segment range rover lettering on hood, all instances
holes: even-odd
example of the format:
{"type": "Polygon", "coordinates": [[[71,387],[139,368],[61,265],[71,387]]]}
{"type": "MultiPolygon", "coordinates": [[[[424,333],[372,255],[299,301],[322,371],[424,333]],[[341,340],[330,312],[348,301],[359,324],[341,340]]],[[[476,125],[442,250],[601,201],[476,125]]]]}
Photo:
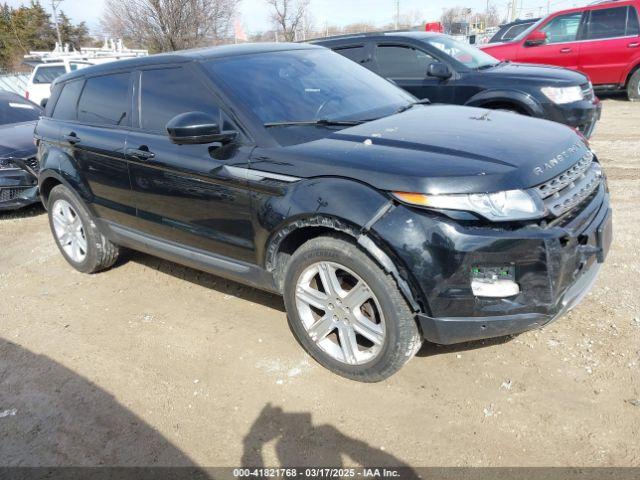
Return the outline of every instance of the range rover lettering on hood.
{"type": "Polygon", "coordinates": [[[578,152],[582,153],[587,149],[584,145],[580,143],[576,143],[570,147],[560,153],[550,160],[546,162],[541,165],[537,166],[532,170],[535,175],[543,175],[546,171],[554,169],[559,165],[566,163],[568,159],[569,160],[575,159],[575,154],[578,152]]]}

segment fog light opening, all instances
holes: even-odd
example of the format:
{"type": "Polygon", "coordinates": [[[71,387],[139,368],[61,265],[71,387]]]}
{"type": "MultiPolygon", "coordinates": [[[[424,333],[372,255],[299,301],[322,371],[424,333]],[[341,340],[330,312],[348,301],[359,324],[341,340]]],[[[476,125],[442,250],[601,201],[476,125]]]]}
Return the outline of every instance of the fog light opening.
{"type": "Polygon", "coordinates": [[[481,267],[477,266],[472,268],[471,277],[471,287],[474,295],[478,297],[497,298],[504,298],[514,296],[520,294],[520,287],[515,281],[515,270],[514,266],[489,267],[481,267]]]}

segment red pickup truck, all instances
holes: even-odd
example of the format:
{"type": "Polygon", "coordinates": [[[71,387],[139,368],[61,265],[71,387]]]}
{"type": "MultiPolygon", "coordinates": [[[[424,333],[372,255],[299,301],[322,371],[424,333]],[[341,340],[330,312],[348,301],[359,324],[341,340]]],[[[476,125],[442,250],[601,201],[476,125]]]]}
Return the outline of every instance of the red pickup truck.
{"type": "Polygon", "coordinates": [[[584,7],[556,12],[542,19],[511,41],[482,47],[484,51],[501,60],[555,65],[580,71],[588,75],[596,89],[626,89],[630,100],[640,101],[640,24],[638,14],[640,10],[640,0],[607,0],[584,7]]]}

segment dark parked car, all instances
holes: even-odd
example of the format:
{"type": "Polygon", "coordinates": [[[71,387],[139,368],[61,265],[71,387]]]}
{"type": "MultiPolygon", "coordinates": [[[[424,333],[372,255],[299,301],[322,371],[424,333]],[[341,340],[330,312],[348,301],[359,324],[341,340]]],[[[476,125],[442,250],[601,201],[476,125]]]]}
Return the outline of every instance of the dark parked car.
{"type": "Polygon", "coordinates": [[[423,339],[446,344],[516,333],[545,325],[573,307],[590,288],[612,241],[609,197],[600,165],[581,137],[568,128],[552,122],[483,109],[415,104],[417,99],[382,78],[327,49],[311,45],[261,44],[230,46],[134,59],[91,67],[64,76],[55,83],[45,114],[37,126],[40,189],[55,240],[67,262],[82,272],[95,272],[113,265],[121,246],[133,248],[283,295],[291,327],[302,345],[324,366],[344,376],[361,381],[378,381],[394,373],[417,352],[423,339]]]}
{"type": "Polygon", "coordinates": [[[501,25],[499,29],[491,38],[488,43],[498,43],[512,40],[540,20],[540,18],[533,19],[526,19],[516,20],[512,22],[501,25]]]}
{"type": "Polygon", "coordinates": [[[459,42],[446,35],[426,32],[391,32],[337,37],[318,40],[313,43],[327,47],[387,78],[419,98],[426,98],[435,103],[445,103],[511,111],[566,124],[577,129],[587,137],[591,136],[601,112],[601,106],[587,77],[579,73],[555,67],[530,65],[501,62],[473,46],[459,42]]]}
{"type": "Polygon", "coordinates": [[[36,123],[42,112],[40,107],[13,93],[0,91],[0,210],[10,210],[20,208],[40,201],[38,194],[37,182],[38,164],[36,160],[36,149],[34,143],[34,130],[36,123]]]}

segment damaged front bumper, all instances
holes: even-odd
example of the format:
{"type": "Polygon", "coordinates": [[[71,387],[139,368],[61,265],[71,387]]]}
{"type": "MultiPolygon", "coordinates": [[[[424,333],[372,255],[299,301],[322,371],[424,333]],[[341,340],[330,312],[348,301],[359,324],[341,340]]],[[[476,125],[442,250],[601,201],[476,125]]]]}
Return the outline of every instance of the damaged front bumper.
{"type": "Polygon", "coordinates": [[[37,166],[33,161],[20,159],[11,159],[9,160],[3,160],[3,165],[0,165],[0,211],[18,209],[39,202],[37,175],[37,166]]]}
{"type": "Polygon", "coordinates": [[[448,344],[515,334],[543,326],[556,319],[577,305],[591,288],[608,252],[612,236],[612,215],[604,182],[584,207],[551,225],[509,226],[478,226],[468,222],[457,222],[444,216],[399,206],[374,225],[375,233],[389,243],[406,268],[405,274],[412,279],[424,306],[418,316],[424,338],[435,343],[448,344]],[[479,267],[499,267],[511,270],[520,290],[516,295],[500,298],[477,297],[471,289],[472,272],[479,267]]]}

